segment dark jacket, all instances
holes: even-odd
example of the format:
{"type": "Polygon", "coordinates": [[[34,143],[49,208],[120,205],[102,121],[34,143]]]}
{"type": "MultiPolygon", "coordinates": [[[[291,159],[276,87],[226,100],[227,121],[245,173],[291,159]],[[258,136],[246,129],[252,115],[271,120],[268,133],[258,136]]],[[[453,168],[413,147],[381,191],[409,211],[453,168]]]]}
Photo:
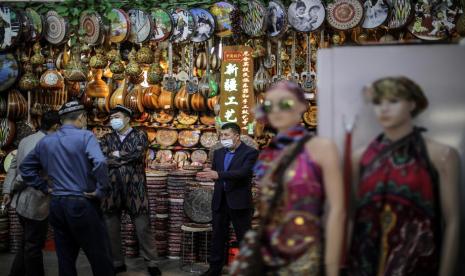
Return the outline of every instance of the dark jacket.
{"type": "Polygon", "coordinates": [[[212,167],[213,170],[218,172],[219,178],[215,183],[214,193],[212,203],[212,209],[216,211],[220,209],[221,204],[221,200],[227,200],[228,208],[235,209],[248,209],[252,208],[252,194],[251,190],[253,173],[253,168],[258,156],[258,151],[242,143],[236,150],[235,154],[227,171],[224,171],[224,160],[226,153],[226,149],[224,148],[219,149],[214,152],[212,167]],[[226,198],[224,199],[223,194],[226,198]]]}

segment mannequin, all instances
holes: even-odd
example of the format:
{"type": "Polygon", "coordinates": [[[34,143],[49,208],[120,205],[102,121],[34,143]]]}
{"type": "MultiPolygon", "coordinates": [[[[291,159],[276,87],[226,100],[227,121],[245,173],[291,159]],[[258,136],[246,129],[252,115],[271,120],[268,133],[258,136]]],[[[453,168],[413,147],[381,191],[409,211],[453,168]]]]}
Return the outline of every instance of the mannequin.
{"type": "Polygon", "coordinates": [[[306,275],[310,276],[325,275],[334,276],[339,275],[339,266],[343,233],[342,221],[345,217],[342,179],[337,148],[333,142],[321,137],[313,137],[309,140],[301,140],[309,137],[308,131],[300,125],[302,114],[307,110],[307,104],[301,87],[289,81],[280,81],[268,90],[261,110],[269,123],[278,133],[269,146],[261,151],[254,170],[258,182],[259,194],[258,211],[265,230],[262,235],[262,245],[259,249],[253,246],[255,235],[251,232],[246,236],[239,255],[230,268],[231,275],[251,275],[250,270],[254,261],[248,258],[250,250],[258,252],[263,261],[265,271],[257,271],[254,275],[306,275]],[[281,160],[300,141],[306,141],[296,155],[288,154],[290,161],[286,163],[281,160]],[[277,169],[281,164],[286,165],[282,183],[275,179],[280,179],[277,169]],[[270,207],[277,192],[278,200],[275,208],[270,207]],[[327,217],[326,223],[322,220],[323,216],[327,217]],[[329,208],[324,210],[325,202],[329,208]],[[269,216],[269,220],[264,218],[269,216]]]}
{"type": "Polygon", "coordinates": [[[432,140],[423,136],[423,130],[414,126],[413,119],[428,107],[428,101],[418,85],[406,77],[387,77],[376,81],[366,89],[366,95],[373,105],[373,109],[379,123],[383,129],[383,133],[364,149],[360,149],[354,154],[353,169],[357,186],[357,203],[355,207],[354,225],[349,263],[349,275],[439,275],[444,276],[453,275],[458,250],[459,224],[458,186],[459,182],[459,155],[455,149],[432,140]]]}

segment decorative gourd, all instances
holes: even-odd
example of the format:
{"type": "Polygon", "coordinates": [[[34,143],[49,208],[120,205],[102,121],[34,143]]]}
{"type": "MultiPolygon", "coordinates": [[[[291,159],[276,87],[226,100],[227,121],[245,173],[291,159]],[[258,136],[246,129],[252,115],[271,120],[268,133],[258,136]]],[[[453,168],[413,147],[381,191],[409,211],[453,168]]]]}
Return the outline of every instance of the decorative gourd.
{"type": "Polygon", "coordinates": [[[144,89],[143,88],[140,84],[136,84],[133,88],[127,95],[125,98],[124,104],[127,108],[131,109],[134,113],[139,114],[143,113],[144,112],[144,108],[143,104],[142,106],[144,89]]]}
{"type": "Polygon", "coordinates": [[[207,109],[206,99],[205,98],[203,93],[199,92],[195,93],[196,94],[191,95],[191,109],[195,111],[206,111],[207,109]]]}
{"type": "Polygon", "coordinates": [[[150,86],[144,89],[143,104],[145,108],[152,109],[157,109],[159,108],[158,103],[158,99],[161,92],[161,89],[159,85],[150,85],[150,86]]]}
{"type": "Polygon", "coordinates": [[[30,63],[27,63],[25,67],[26,72],[21,78],[19,82],[19,88],[23,91],[30,91],[38,87],[39,85],[39,81],[38,79],[32,71],[32,67],[30,63]]]}
{"type": "Polygon", "coordinates": [[[199,69],[203,70],[207,68],[207,62],[208,62],[206,53],[204,52],[200,52],[197,57],[196,62],[196,68],[199,69]]]}
{"type": "Polygon", "coordinates": [[[88,83],[86,91],[87,96],[90,97],[102,98],[110,96],[109,95],[109,88],[107,84],[101,79],[103,74],[103,69],[96,69],[92,71],[94,78],[91,82],[88,83]]]}
{"type": "Polygon", "coordinates": [[[18,90],[13,89],[9,91],[8,96],[8,98],[7,117],[12,120],[17,120],[23,118],[27,115],[27,102],[25,98],[18,90]]]}
{"type": "Polygon", "coordinates": [[[181,87],[181,88],[176,94],[175,98],[174,99],[175,107],[180,110],[184,110],[187,111],[190,109],[189,102],[191,95],[188,93],[186,85],[185,85],[181,87]]]}
{"type": "Polygon", "coordinates": [[[166,110],[173,109],[173,107],[174,95],[176,94],[162,87],[161,92],[158,98],[158,107],[166,110]]]}
{"type": "Polygon", "coordinates": [[[117,88],[113,93],[110,98],[110,102],[109,104],[111,109],[115,108],[118,105],[124,105],[125,100],[127,93],[128,86],[127,83],[127,79],[123,79],[122,81],[117,81],[118,88],[117,86],[117,88]]]}
{"type": "Polygon", "coordinates": [[[50,90],[60,90],[64,88],[64,79],[62,75],[60,74],[58,70],[56,70],[55,63],[50,58],[47,63],[47,67],[48,69],[41,75],[40,84],[42,88],[50,90]]]}
{"type": "Polygon", "coordinates": [[[254,87],[255,93],[259,93],[263,92],[270,86],[271,82],[271,78],[269,74],[265,68],[264,67],[262,62],[259,69],[255,75],[253,85],[254,83],[254,87]]]}
{"type": "Polygon", "coordinates": [[[215,105],[219,104],[218,103],[218,96],[213,96],[215,97],[208,98],[207,102],[208,108],[209,110],[214,111],[215,109],[215,105]]]}

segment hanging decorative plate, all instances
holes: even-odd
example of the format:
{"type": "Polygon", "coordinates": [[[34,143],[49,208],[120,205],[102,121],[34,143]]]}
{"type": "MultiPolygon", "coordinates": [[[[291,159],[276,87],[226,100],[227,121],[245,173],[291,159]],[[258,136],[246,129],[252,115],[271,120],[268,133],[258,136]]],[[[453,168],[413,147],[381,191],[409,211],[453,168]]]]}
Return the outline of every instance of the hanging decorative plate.
{"type": "Polygon", "coordinates": [[[156,155],[156,161],[160,163],[167,163],[173,160],[173,154],[171,150],[159,150],[156,155]]]}
{"type": "Polygon", "coordinates": [[[16,155],[17,154],[17,150],[13,150],[6,156],[3,162],[3,167],[5,172],[9,172],[8,171],[11,165],[13,159],[16,155]]]}
{"type": "Polygon", "coordinates": [[[156,140],[161,146],[165,146],[166,147],[174,145],[178,139],[178,132],[175,130],[163,129],[159,129],[156,136],[156,140]]]}
{"type": "Polygon", "coordinates": [[[383,0],[365,0],[364,5],[363,3],[365,12],[364,19],[362,27],[366,29],[373,29],[378,27],[384,24],[387,20],[389,16],[389,7],[387,3],[383,0]]]}
{"type": "Polygon", "coordinates": [[[203,150],[196,150],[192,152],[191,158],[192,162],[200,163],[202,164],[206,163],[206,162],[208,158],[208,154],[203,150]]]}
{"type": "Polygon", "coordinates": [[[6,118],[0,118],[0,149],[6,148],[7,147],[12,143],[15,136],[16,127],[14,122],[9,120],[6,118]]]}
{"type": "Polygon", "coordinates": [[[327,21],[331,27],[337,30],[343,30],[341,31],[352,29],[359,25],[364,18],[364,12],[362,4],[359,0],[337,0],[327,6],[327,21]]]}
{"type": "Polygon", "coordinates": [[[137,9],[132,9],[127,12],[130,19],[131,28],[130,26],[130,32],[129,41],[133,43],[138,43],[136,44],[142,43],[146,41],[151,37],[153,28],[153,24],[151,16],[147,13],[141,10],[137,9]]]}
{"type": "Polygon", "coordinates": [[[83,13],[80,18],[80,27],[84,32],[84,41],[91,46],[99,44],[101,36],[103,35],[103,23],[100,15],[96,12],[90,12],[88,13],[83,13]]]}
{"type": "Polygon", "coordinates": [[[222,38],[231,36],[233,34],[232,29],[232,24],[230,16],[231,12],[236,9],[235,6],[227,2],[220,2],[213,4],[210,9],[210,12],[215,16],[216,22],[216,34],[218,37],[222,37],[222,38]]]}
{"type": "Polygon", "coordinates": [[[153,116],[154,116],[155,121],[161,124],[165,124],[169,123],[173,121],[175,116],[175,111],[173,110],[162,110],[158,112],[154,112],[153,116]]]}
{"type": "Polygon", "coordinates": [[[411,0],[388,0],[388,3],[391,9],[391,18],[389,19],[389,23],[387,24],[390,29],[399,29],[405,27],[411,21],[413,13],[413,8],[411,0]]]}
{"type": "Polygon", "coordinates": [[[22,24],[21,17],[19,12],[5,5],[0,5],[0,28],[1,32],[0,39],[0,51],[6,50],[14,47],[20,38],[22,33],[22,24]]]}
{"type": "Polygon", "coordinates": [[[18,62],[13,54],[9,53],[0,54],[0,92],[5,91],[11,87],[16,81],[18,77],[19,73],[19,66],[18,62]]]}
{"type": "Polygon", "coordinates": [[[184,42],[190,39],[194,33],[196,24],[193,15],[188,11],[184,9],[180,8],[176,8],[170,13],[173,19],[174,25],[174,29],[173,33],[170,38],[171,42],[178,43],[184,42]]]}
{"type": "Polygon", "coordinates": [[[162,9],[158,8],[156,8],[152,10],[151,14],[154,24],[154,30],[151,37],[151,40],[158,42],[163,41],[169,38],[173,31],[173,21],[170,14],[166,11],[162,9]]]}
{"type": "Polygon", "coordinates": [[[26,10],[26,14],[29,19],[31,23],[30,37],[32,42],[38,41],[41,39],[43,34],[45,22],[44,18],[32,8],[27,8],[26,10]]]}
{"type": "Polygon", "coordinates": [[[209,131],[207,131],[202,133],[200,140],[201,145],[206,148],[210,148],[214,146],[219,140],[218,134],[215,132],[209,131]]]}
{"type": "Polygon", "coordinates": [[[195,124],[198,120],[199,116],[198,117],[198,113],[194,112],[188,112],[180,111],[177,117],[177,121],[182,124],[185,125],[191,125],[195,124]]]}
{"type": "Polygon", "coordinates": [[[285,8],[281,2],[277,1],[270,1],[268,5],[268,12],[267,16],[268,18],[267,23],[268,21],[267,28],[267,35],[270,37],[279,37],[287,31],[288,27],[287,13],[285,8]]]}
{"type": "Polygon", "coordinates": [[[185,147],[192,147],[196,145],[199,141],[200,137],[200,131],[196,130],[184,130],[179,133],[179,139],[178,137],[179,144],[185,147]]]}
{"type": "Polygon", "coordinates": [[[288,16],[289,24],[296,30],[300,32],[312,32],[316,30],[323,24],[325,17],[326,12],[321,0],[300,0],[291,3],[288,10],[288,16]]]}
{"type": "Polygon", "coordinates": [[[50,43],[54,45],[59,45],[64,43],[68,40],[69,32],[69,25],[67,19],[61,16],[55,11],[51,11],[47,12],[46,17],[46,28],[45,39],[50,43]]]}
{"type": "Polygon", "coordinates": [[[212,14],[206,10],[201,8],[194,8],[189,11],[193,16],[196,23],[195,31],[191,41],[199,43],[206,41],[212,37],[214,33],[215,29],[215,24],[216,26],[215,20],[212,14]]]}
{"type": "Polygon", "coordinates": [[[419,2],[415,4],[415,17],[408,27],[409,31],[415,36],[423,40],[434,41],[446,39],[456,28],[455,24],[458,13],[458,8],[453,1],[445,1],[439,2],[431,0],[424,0],[426,1],[419,2]]]}
{"type": "Polygon", "coordinates": [[[113,43],[121,43],[127,40],[130,34],[131,27],[130,20],[128,14],[124,11],[120,9],[112,9],[112,11],[115,15],[113,19],[111,20],[110,24],[111,28],[110,37],[110,41],[113,43]]]}
{"type": "Polygon", "coordinates": [[[247,10],[242,20],[242,25],[241,23],[242,28],[246,34],[252,37],[257,37],[262,35],[265,33],[267,26],[267,9],[260,1],[256,0],[248,0],[247,10]]]}

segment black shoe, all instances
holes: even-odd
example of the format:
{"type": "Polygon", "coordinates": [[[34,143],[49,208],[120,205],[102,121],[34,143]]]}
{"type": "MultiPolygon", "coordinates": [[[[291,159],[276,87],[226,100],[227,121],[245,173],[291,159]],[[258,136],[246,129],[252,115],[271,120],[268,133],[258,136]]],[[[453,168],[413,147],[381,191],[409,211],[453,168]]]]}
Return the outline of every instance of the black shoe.
{"type": "Polygon", "coordinates": [[[127,271],[127,269],[126,265],[122,265],[122,266],[115,267],[115,274],[122,273],[127,271]]]}
{"type": "Polygon", "coordinates": [[[200,275],[203,276],[221,276],[222,272],[221,274],[221,269],[215,269],[209,268],[207,271],[200,275]]]}
{"type": "Polygon", "coordinates": [[[148,267],[148,271],[150,275],[151,276],[161,276],[162,274],[162,273],[158,267],[148,267]]]}

